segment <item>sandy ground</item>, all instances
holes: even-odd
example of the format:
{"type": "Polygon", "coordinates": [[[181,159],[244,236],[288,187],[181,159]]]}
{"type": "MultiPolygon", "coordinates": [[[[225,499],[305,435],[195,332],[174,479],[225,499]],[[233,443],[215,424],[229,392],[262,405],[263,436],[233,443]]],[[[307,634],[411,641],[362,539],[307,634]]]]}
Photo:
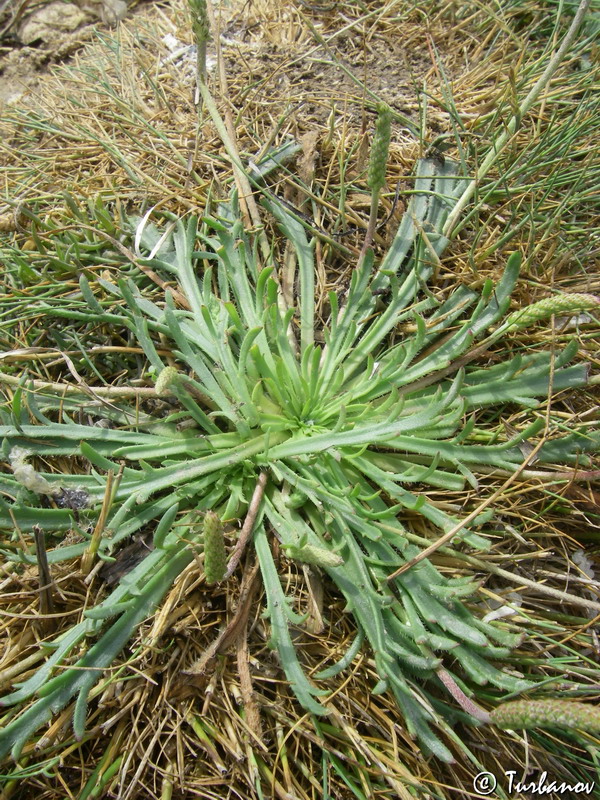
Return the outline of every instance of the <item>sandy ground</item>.
{"type": "Polygon", "coordinates": [[[40,4],[31,3],[27,0],[5,0],[0,6],[0,110],[4,104],[16,103],[27,92],[34,91],[40,79],[51,65],[63,62],[93,39],[95,27],[114,27],[118,20],[128,13],[136,13],[134,8],[129,12],[123,0],[82,0],[77,4],[54,0],[40,4]]]}

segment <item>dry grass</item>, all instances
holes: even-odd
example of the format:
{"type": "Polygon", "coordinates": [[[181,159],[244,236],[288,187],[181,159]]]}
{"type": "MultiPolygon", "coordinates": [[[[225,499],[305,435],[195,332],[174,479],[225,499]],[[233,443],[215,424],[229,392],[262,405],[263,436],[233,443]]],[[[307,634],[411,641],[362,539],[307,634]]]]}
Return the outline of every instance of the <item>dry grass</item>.
{"type": "MultiPolygon", "coordinates": [[[[43,744],[24,750],[20,769],[60,757],[45,774],[37,768],[23,781],[10,780],[14,765],[6,763],[5,798],[240,798],[449,798],[469,796],[477,769],[466,754],[452,767],[426,761],[400,723],[393,696],[370,694],[377,677],[368,652],[356,658],[348,670],[329,682],[331,717],[320,723],[302,714],[268,645],[259,584],[255,587],[245,638],[215,658],[202,677],[186,675],[240,608],[240,587],[235,578],[216,590],[207,586],[193,561],[125,654],[95,688],[84,741],[74,740],[67,708],[44,734],[43,744]]],[[[363,187],[375,96],[382,98],[421,131],[421,141],[396,121],[381,216],[392,215],[375,240],[382,253],[403,210],[414,161],[435,140],[447,135],[448,155],[474,159],[539,73],[545,11],[531,1],[493,13],[475,4],[428,14],[399,2],[286,7],[271,0],[227,6],[220,21],[229,92],[219,106],[231,113],[240,152],[252,160],[290,134],[304,144],[298,168],[278,177],[272,189],[295,204],[329,235],[356,228],[348,235],[317,243],[319,310],[326,317],[326,292],[346,285],[367,224],[369,197],[363,187]],[[454,135],[459,125],[463,154],[458,151],[454,135]],[[400,186],[400,203],[394,205],[396,183],[400,186]]],[[[227,195],[233,176],[208,113],[199,119],[192,105],[194,66],[170,60],[166,34],[188,45],[191,35],[183,2],[144,7],[112,33],[103,32],[68,64],[44,78],[37,93],[18,108],[6,108],[0,126],[0,163],[5,173],[1,216],[4,242],[39,254],[25,209],[56,225],[78,225],[63,197],[65,191],[82,200],[102,197],[117,219],[155,205],[174,214],[203,213],[208,199],[227,195]]],[[[432,290],[442,295],[463,282],[476,287],[501,273],[512,219],[519,222],[509,249],[523,248],[529,260],[514,303],[529,303],[555,289],[598,293],[598,205],[590,205],[589,170],[598,169],[594,119],[572,99],[599,80],[596,66],[573,79],[574,64],[567,64],[533,115],[523,125],[495,175],[481,189],[483,200],[444,258],[432,290]],[[570,148],[536,164],[526,155],[561,121],[581,132],[570,148]],[[557,180],[574,163],[570,185],[557,180]]],[[[511,658],[515,669],[529,668],[557,682],[577,679],[590,697],[597,684],[599,583],[585,574],[578,556],[582,541],[597,542],[597,492],[586,482],[560,480],[549,490],[533,467],[504,494],[498,509],[494,548],[475,569],[486,580],[476,601],[485,608],[512,607],[511,621],[529,636],[511,658]],[[543,587],[568,593],[561,603],[543,587]],[[539,590],[520,582],[521,576],[540,583],[539,590]],[[508,569],[513,579],[486,570],[508,569]]],[[[55,616],[40,621],[37,569],[4,572],[0,584],[1,688],[29,677],[43,655],[37,645],[75,620],[107,591],[99,575],[88,583],[75,564],[53,568],[55,616]]],[[[487,770],[502,776],[505,769],[539,769],[562,779],[589,773],[592,761],[581,740],[571,741],[571,753],[552,733],[524,734],[457,725],[456,734],[487,770]]],[[[353,625],[331,587],[282,557],[280,573],[285,592],[309,618],[295,633],[308,675],[339,659],[354,638],[353,625]]],[[[41,381],[72,380],[62,359],[29,350],[3,361],[41,381]]],[[[478,491],[431,494],[440,506],[464,513],[503,483],[498,473],[482,477],[478,491]]],[[[102,332],[95,347],[116,347],[120,361],[93,361],[112,384],[137,362],[134,349],[102,332]]],[[[561,397],[551,411],[565,421],[597,418],[593,390],[561,397]]],[[[519,333],[511,349],[559,346],[568,334],[558,326],[519,333]]],[[[582,358],[598,365],[598,327],[593,321],[567,332],[578,336],[582,358]]],[[[434,562],[455,575],[474,568],[466,560],[441,549],[434,562]]],[[[520,426],[519,411],[489,422],[489,430],[520,426]]],[[[415,536],[428,540],[431,533],[418,518],[404,521],[415,536]]],[[[23,340],[5,340],[5,350],[23,347],[32,318],[20,321],[23,340]]],[[[7,294],[21,292],[16,275],[0,277],[7,294]]],[[[92,268],[110,279],[120,268],[108,260],[92,268]]],[[[491,708],[499,695],[482,687],[477,700],[491,708]]],[[[75,270],[63,273],[63,292],[77,286],[75,270]]],[[[4,385],[9,404],[15,389],[4,385]]]]}

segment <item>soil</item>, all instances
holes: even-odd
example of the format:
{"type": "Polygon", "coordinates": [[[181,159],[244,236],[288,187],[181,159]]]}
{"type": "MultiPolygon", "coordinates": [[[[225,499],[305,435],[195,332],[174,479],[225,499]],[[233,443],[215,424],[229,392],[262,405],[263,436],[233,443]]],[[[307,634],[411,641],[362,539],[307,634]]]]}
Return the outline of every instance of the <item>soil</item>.
{"type": "Polygon", "coordinates": [[[0,111],[4,104],[18,102],[25,93],[34,91],[40,79],[51,65],[62,62],[93,39],[96,24],[114,24],[127,13],[127,5],[121,0],[80,0],[78,5],[60,0],[53,0],[32,6],[27,0],[16,1],[0,3],[0,111]]]}
{"type": "MultiPolygon", "coordinates": [[[[326,33],[341,26],[333,13],[314,11],[311,26],[317,41],[300,37],[291,14],[283,10],[273,25],[265,25],[264,18],[252,13],[253,5],[236,1],[223,6],[224,19],[221,44],[229,76],[235,76],[241,65],[247,79],[240,98],[232,97],[234,102],[267,104],[278,110],[292,103],[296,119],[305,119],[307,128],[324,124],[332,112],[332,107],[356,107],[357,122],[365,128],[364,113],[365,101],[372,106],[375,95],[418,125],[418,93],[434,71],[431,51],[424,34],[417,34],[419,26],[407,26],[407,36],[400,41],[385,36],[385,32],[366,31],[358,27],[336,34],[334,51],[330,47],[326,33]],[[366,97],[357,82],[364,81],[369,90],[366,97]],[[301,89],[304,98],[301,109],[297,101],[301,89]]],[[[33,6],[28,0],[0,0],[0,106],[17,103],[27,94],[35,93],[41,79],[52,66],[65,62],[95,38],[97,32],[113,27],[119,18],[137,16],[145,18],[150,7],[161,4],[133,2],[128,9],[123,0],[77,0],[77,5],[61,0],[48,0],[33,6]]],[[[434,133],[443,123],[444,115],[430,108],[428,119],[434,133]]],[[[442,57],[444,71],[451,75],[454,71],[451,57],[442,57]]],[[[209,62],[215,50],[209,46],[209,62]]],[[[303,4],[294,10],[303,12],[303,4]]]]}

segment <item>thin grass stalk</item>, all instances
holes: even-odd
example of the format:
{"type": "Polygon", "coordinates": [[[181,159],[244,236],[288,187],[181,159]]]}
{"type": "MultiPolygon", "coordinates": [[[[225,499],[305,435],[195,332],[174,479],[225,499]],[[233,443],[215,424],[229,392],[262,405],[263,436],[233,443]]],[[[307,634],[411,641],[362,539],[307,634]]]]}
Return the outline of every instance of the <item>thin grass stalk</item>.
{"type": "Polygon", "coordinates": [[[530,91],[508,123],[504,132],[494,142],[491,149],[478,170],[476,176],[459,198],[443,228],[443,234],[449,238],[458,234],[457,224],[459,219],[475,192],[480,183],[494,165],[520,125],[522,120],[535,104],[540,95],[549,84],[572,45],[579,29],[590,6],[591,0],[581,0],[576,13],[568,30],[559,48],[551,59],[543,73],[530,91]]]}

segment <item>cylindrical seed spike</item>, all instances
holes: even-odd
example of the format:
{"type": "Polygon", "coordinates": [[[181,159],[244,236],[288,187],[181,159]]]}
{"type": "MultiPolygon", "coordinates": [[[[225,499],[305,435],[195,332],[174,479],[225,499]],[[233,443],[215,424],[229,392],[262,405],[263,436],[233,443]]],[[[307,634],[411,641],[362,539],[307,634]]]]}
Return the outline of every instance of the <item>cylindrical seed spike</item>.
{"type": "Polygon", "coordinates": [[[158,395],[163,395],[170,394],[169,388],[176,379],[178,375],[177,369],[173,367],[165,367],[158,376],[155,383],[155,390],[158,395]]]}
{"type": "Polygon", "coordinates": [[[548,700],[528,701],[524,700],[504,703],[491,712],[491,721],[501,729],[562,728],[578,729],[592,733],[600,732],[600,708],[590,704],[560,700],[550,699],[548,700]]]}
{"type": "Polygon", "coordinates": [[[600,310],[600,299],[592,294],[575,293],[554,295],[518,310],[509,315],[506,320],[509,329],[515,330],[547,318],[554,314],[575,314],[590,310],[600,310]]]}
{"type": "Polygon", "coordinates": [[[203,529],[204,551],[204,566],[207,583],[212,584],[216,583],[222,580],[225,575],[227,563],[226,551],[224,537],[223,525],[218,515],[212,511],[208,511],[204,518],[203,529]]]}
{"type": "Polygon", "coordinates": [[[385,179],[389,149],[391,138],[391,125],[392,113],[390,108],[386,104],[382,103],[377,106],[378,114],[370,157],[367,183],[369,187],[374,193],[378,193],[382,189],[385,184],[385,179]]]}

